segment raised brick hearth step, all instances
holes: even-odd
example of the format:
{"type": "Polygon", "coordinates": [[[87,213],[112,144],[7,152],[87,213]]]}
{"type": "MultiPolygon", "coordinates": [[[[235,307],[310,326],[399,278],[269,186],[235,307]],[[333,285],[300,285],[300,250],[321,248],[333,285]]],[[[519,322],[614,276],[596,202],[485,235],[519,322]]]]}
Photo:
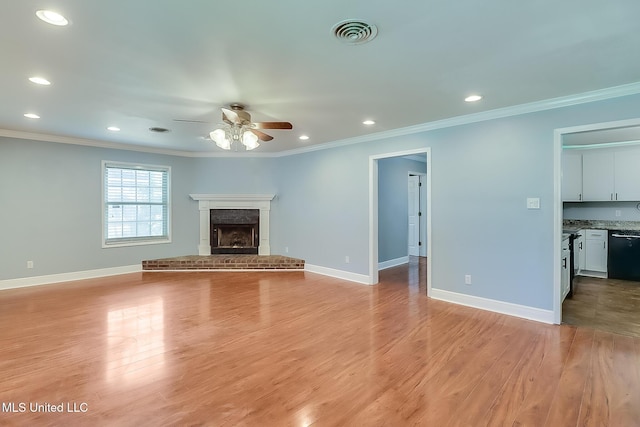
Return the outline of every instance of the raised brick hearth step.
{"type": "Polygon", "coordinates": [[[269,255],[265,256],[255,255],[210,255],[204,256],[194,255],[186,256],[142,261],[142,271],[194,270],[304,270],[305,261],[300,259],[277,255],[269,255]]]}

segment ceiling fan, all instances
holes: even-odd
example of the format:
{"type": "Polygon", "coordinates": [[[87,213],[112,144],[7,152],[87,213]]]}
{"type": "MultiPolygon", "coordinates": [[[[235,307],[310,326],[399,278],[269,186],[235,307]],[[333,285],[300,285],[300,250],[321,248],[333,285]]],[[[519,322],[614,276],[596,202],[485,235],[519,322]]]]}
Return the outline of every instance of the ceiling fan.
{"type": "Polygon", "coordinates": [[[258,129],[268,129],[289,130],[293,128],[292,124],[288,122],[251,122],[251,116],[245,109],[244,104],[234,103],[227,108],[221,108],[222,112],[222,119],[225,124],[221,127],[214,130],[209,134],[211,139],[222,149],[230,150],[232,143],[239,142],[243,144],[248,151],[256,148],[260,145],[258,141],[267,142],[274,138],[258,129]]]}

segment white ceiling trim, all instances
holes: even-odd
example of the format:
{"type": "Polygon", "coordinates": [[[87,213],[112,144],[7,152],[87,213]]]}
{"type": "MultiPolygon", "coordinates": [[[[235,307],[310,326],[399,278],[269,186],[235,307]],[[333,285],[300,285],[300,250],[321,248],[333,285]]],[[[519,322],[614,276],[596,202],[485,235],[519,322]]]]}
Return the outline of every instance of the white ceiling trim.
{"type": "Polygon", "coordinates": [[[164,149],[152,147],[145,147],[131,144],[110,142],[71,137],[37,133],[25,132],[12,130],[0,129],[0,136],[12,138],[46,142],[53,142],[57,143],[77,145],[101,148],[115,149],[140,152],[178,156],[186,156],[190,153],[181,151],[169,149],[164,149]]]}
{"type": "Polygon", "coordinates": [[[444,119],[417,125],[341,140],[319,145],[290,150],[278,153],[278,157],[304,153],[364,142],[401,136],[462,125],[536,112],[565,107],[636,94],[640,93],[640,82],[572,95],[492,110],[444,119]]]}
{"type": "Polygon", "coordinates": [[[88,146],[93,147],[115,149],[185,157],[283,157],[383,139],[396,137],[434,130],[530,113],[588,103],[603,100],[636,94],[640,93],[640,82],[572,95],[476,113],[449,118],[417,125],[330,142],[302,148],[273,153],[237,152],[238,153],[194,152],[141,146],[123,143],[108,142],[71,137],[0,129],[0,136],[13,138],[88,146]]]}

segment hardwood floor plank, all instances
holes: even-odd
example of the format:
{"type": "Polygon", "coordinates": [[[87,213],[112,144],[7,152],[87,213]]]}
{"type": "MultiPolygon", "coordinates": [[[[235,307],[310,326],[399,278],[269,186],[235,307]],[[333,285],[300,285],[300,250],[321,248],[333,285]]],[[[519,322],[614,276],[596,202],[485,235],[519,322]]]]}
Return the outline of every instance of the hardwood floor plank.
{"type": "Polygon", "coordinates": [[[594,331],[587,329],[577,329],[566,363],[550,408],[548,417],[544,425],[551,427],[560,426],[569,426],[576,425],[585,389],[586,382],[589,375],[592,364],[592,359],[594,343],[594,331]]]}
{"type": "Polygon", "coordinates": [[[0,292],[0,403],[13,403],[86,404],[87,412],[0,412],[0,425],[11,425],[218,426],[450,425],[454,426],[553,425],[579,422],[616,426],[640,425],[637,403],[640,399],[640,340],[634,338],[569,326],[547,325],[429,299],[425,296],[426,261],[412,258],[409,264],[380,272],[381,283],[373,288],[307,272],[236,273],[140,273],[0,292]]]}
{"type": "Polygon", "coordinates": [[[591,367],[587,375],[586,382],[582,398],[577,425],[584,426],[595,426],[610,425],[611,409],[609,405],[613,400],[613,389],[612,382],[614,373],[613,368],[613,354],[614,338],[611,334],[607,334],[596,330],[594,334],[593,350],[591,357],[591,367]]]}
{"type": "Polygon", "coordinates": [[[577,289],[572,298],[568,298],[564,300],[562,319],[563,323],[597,329],[631,336],[640,337],[640,318],[637,314],[640,310],[640,283],[622,280],[594,278],[583,276],[576,276],[575,281],[577,289]]]}
{"type": "Polygon", "coordinates": [[[527,366],[521,371],[519,376],[512,377],[506,386],[505,392],[501,397],[501,402],[496,408],[506,407],[510,410],[496,409],[496,414],[492,414],[487,425],[495,426],[502,425],[510,425],[511,421],[513,426],[543,426],[546,420],[565,366],[566,360],[575,338],[576,329],[572,327],[551,327],[555,329],[547,329],[540,352],[535,354],[527,366]],[[507,390],[516,391],[516,395],[508,395],[507,390]],[[517,414],[512,419],[512,415],[515,409],[517,414]],[[504,416],[500,415],[504,412],[504,416]]]}
{"type": "Polygon", "coordinates": [[[640,425],[640,338],[635,338],[618,335],[613,335],[614,340],[612,354],[612,375],[609,380],[611,384],[611,404],[610,425],[615,426],[619,425],[623,426],[640,425]]]}

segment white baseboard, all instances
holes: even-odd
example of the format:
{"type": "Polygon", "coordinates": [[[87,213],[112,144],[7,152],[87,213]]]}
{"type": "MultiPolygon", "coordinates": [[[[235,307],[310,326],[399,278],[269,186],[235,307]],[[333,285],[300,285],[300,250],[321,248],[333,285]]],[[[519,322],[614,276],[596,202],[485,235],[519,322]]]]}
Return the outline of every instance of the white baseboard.
{"type": "Polygon", "coordinates": [[[305,271],[341,279],[368,285],[372,285],[370,277],[366,275],[349,272],[341,270],[334,269],[326,267],[318,266],[305,263],[305,271]]]}
{"type": "Polygon", "coordinates": [[[605,279],[608,277],[608,273],[604,272],[599,272],[587,270],[581,270],[576,274],[579,276],[591,277],[596,278],[601,278],[605,279]]]}
{"type": "Polygon", "coordinates": [[[554,314],[552,310],[547,310],[526,306],[495,300],[437,289],[432,288],[429,296],[435,299],[480,309],[499,313],[550,324],[554,324],[554,314]]]}
{"type": "Polygon", "coordinates": [[[138,272],[142,271],[141,264],[83,271],[56,274],[21,278],[16,279],[0,280],[0,290],[43,285],[63,282],[80,280],[103,277],[138,272]]]}
{"type": "Polygon", "coordinates": [[[409,262],[409,256],[406,256],[398,258],[381,262],[378,263],[378,270],[383,270],[385,269],[394,267],[405,264],[409,262]]]}

